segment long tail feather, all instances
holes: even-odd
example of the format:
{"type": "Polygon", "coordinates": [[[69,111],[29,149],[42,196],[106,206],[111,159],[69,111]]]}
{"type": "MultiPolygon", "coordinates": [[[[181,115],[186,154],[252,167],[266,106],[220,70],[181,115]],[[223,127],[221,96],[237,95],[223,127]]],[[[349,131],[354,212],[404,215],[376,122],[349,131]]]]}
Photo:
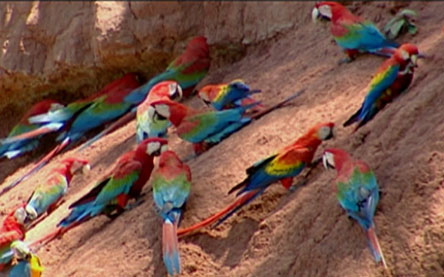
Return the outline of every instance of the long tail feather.
{"type": "Polygon", "coordinates": [[[385,269],[387,269],[387,265],[384,258],[378,239],[376,235],[375,228],[373,224],[367,231],[368,241],[369,239],[369,245],[372,253],[377,263],[378,262],[382,262],[383,265],[385,269]]]}
{"type": "Polygon", "coordinates": [[[2,144],[8,144],[23,140],[32,138],[45,134],[60,130],[64,125],[63,123],[52,123],[45,125],[38,128],[34,130],[27,132],[21,134],[16,136],[10,137],[0,140],[1,145],[2,144]]]}
{"type": "Polygon", "coordinates": [[[251,119],[258,119],[263,116],[279,108],[280,108],[286,104],[299,96],[305,92],[305,89],[301,89],[289,97],[274,105],[261,111],[256,113],[251,116],[251,119]]]}
{"type": "Polygon", "coordinates": [[[217,213],[202,221],[194,225],[187,228],[182,228],[177,231],[178,236],[183,236],[202,228],[210,225],[219,220],[221,222],[217,224],[223,223],[218,219],[225,216],[224,220],[228,218],[232,214],[253,199],[258,195],[258,190],[254,190],[245,194],[240,197],[234,202],[230,204],[223,209],[217,213]]]}
{"type": "Polygon", "coordinates": [[[57,154],[61,151],[68,145],[70,141],[69,137],[62,142],[62,143],[57,146],[37,163],[26,173],[9,185],[1,190],[0,192],[0,196],[7,192],[11,189],[19,184],[31,176],[45,165],[57,154]]]}
{"type": "Polygon", "coordinates": [[[163,236],[162,240],[163,254],[163,260],[168,271],[169,275],[173,276],[176,274],[180,274],[180,261],[178,245],[177,230],[177,223],[173,223],[168,219],[166,219],[163,224],[163,236]]]}
{"type": "Polygon", "coordinates": [[[352,124],[358,120],[358,116],[360,115],[362,108],[361,108],[353,114],[347,121],[343,123],[343,127],[346,127],[352,124]]]}
{"type": "Polygon", "coordinates": [[[113,132],[119,128],[126,124],[132,120],[136,117],[136,110],[132,110],[114,122],[97,135],[86,142],[76,151],[80,152],[104,136],[113,132]]]}

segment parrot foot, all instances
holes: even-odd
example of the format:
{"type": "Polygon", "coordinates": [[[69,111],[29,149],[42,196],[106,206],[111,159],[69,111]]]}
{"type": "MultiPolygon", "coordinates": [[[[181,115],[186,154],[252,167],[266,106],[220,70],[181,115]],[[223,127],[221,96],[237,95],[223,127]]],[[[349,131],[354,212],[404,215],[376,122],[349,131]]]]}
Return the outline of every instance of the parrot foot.
{"type": "Polygon", "coordinates": [[[289,188],[288,190],[291,194],[292,193],[294,192],[301,187],[305,186],[306,185],[308,181],[307,178],[304,178],[304,179],[296,184],[292,184],[289,188]]]}

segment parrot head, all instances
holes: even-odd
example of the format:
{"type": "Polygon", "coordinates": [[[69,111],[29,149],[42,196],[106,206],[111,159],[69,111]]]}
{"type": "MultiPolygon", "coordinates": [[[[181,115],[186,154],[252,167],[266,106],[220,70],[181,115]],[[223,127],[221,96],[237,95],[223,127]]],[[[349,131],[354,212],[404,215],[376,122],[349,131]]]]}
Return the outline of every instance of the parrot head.
{"type": "Polygon", "coordinates": [[[10,246],[15,258],[15,259],[20,260],[26,259],[30,254],[31,252],[28,246],[25,242],[20,240],[16,240],[10,246]]]}
{"type": "Polygon", "coordinates": [[[152,93],[161,96],[167,96],[172,100],[177,101],[181,100],[183,96],[183,92],[182,89],[179,84],[175,81],[163,81],[159,83],[158,83],[151,89],[150,94],[152,93]]]}
{"type": "Polygon", "coordinates": [[[333,122],[329,122],[325,123],[320,123],[311,128],[308,133],[313,135],[316,138],[322,141],[327,140],[333,138],[333,134],[334,124],[333,122]]]}
{"type": "Polygon", "coordinates": [[[406,66],[406,70],[410,70],[410,68],[415,67],[417,67],[417,61],[419,53],[418,49],[415,45],[407,43],[402,45],[394,52],[393,56],[396,61],[401,64],[405,64],[406,66]]]}
{"type": "Polygon", "coordinates": [[[342,166],[345,162],[351,158],[349,154],[345,151],[341,149],[333,148],[329,148],[324,151],[322,158],[323,164],[326,169],[335,169],[339,172],[342,167],[342,166]]]}
{"type": "Polygon", "coordinates": [[[24,207],[22,206],[18,208],[17,208],[14,213],[14,217],[16,220],[20,225],[24,225],[27,220],[27,213],[24,207]]]}
{"type": "Polygon", "coordinates": [[[23,116],[22,121],[21,123],[25,123],[29,122],[28,119],[30,117],[46,113],[50,111],[54,111],[56,110],[65,107],[61,104],[60,104],[53,100],[48,99],[39,102],[30,108],[27,113],[23,116]]]}
{"type": "Polygon", "coordinates": [[[211,104],[218,95],[221,85],[207,85],[205,86],[199,90],[198,95],[199,98],[207,105],[211,105],[211,104]]]}
{"type": "Polygon", "coordinates": [[[155,101],[151,103],[148,109],[148,116],[152,121],[163,120],[168,120],[174,125],[179,125],[182,120],[187,114],[187,107],[179,103],[169,100],[164,99],[162,100],[155,101]]]}
{"type": "Polygon", "coordinates": [[[90,166],[87,160],[80,159],[76,158],[67,158],[62,161],[61,164],[65,165],[66,169],[69,170],[70,174],[73,175],[79,171],[81,170],[83,174],[89,171],[90,170],[90,166]]]}
{"type": "Polygon", "coordinates": [[[138,145],[137,150],[137,151],[141,150],[142,151],[150,156],[158,156],[162,153],[168,150],[168,142],[166,139],[154,137],[152,138],[148,138],[144,140],[138,145]]]}
{"type": "Polygon", "coordinates": [[[342,12],[346,10],[344,6],[339,3],[330,1],[323,1],[325,2],[320,2],[316,3],[314,8],[312,11],[312,19],[314,22],[321,21],[330,21],[339,16],[342,12]]]}

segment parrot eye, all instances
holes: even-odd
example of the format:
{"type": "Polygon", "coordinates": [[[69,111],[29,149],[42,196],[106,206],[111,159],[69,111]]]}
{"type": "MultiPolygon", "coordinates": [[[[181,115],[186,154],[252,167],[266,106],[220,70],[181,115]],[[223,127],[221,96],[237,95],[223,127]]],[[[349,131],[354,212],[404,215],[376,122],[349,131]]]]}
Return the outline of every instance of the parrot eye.
{"type": "Polygon", "coordinates": [[[161,143],[157,141],[156,142],[152,142],[148,143],[147,148],[147,154],[151,156],[158,156],[160,154],[161,148],[161,143]]]}
{"type": "Polygon", "coordinates": [[[333,137],[333,129],[328,126],[324,126],[320,128],[318,132],[318,138],[321,140],[327,140],[333,137]]]}
{"type": "Polygon", "coordinates": [[[180,85],[176,83],[171,83],[173,84],[169,84],[169,95],[171,100],[175,100],[177,101],[181,99],[183,95],[182,89],[181,89],[180,85]]]}
{"type": "Polygon", "coordinates": [[[334,158],[333,154],[329,152],[325,152],[322,158],[323,164],[326,169],[334,169],[335,167],[334,158]]]}

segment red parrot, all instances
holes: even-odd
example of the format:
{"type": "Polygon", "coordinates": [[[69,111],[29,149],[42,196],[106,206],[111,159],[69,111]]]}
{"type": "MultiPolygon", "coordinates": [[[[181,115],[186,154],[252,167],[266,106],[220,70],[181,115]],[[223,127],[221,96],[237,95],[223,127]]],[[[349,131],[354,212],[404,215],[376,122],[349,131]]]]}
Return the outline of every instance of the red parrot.
{"type": "Polygon", "coordinates": [[[292,185],[292,181],[295,176],[299,175],[304,168],[311,165],[315,152],[322,141],[327,140],[333,137],[333,133],[334,123],[330,122],[315,125],[305,134],[294,142],[266,158],[257,162],[246,170],[247,176],[242,182],[230,189],[229,194],[239,189],[237,195],[238,199],[218,213],[195,225],[178,231],[178,235],[183,235],[217,221],[217,226],[237,211],[260,195],[273,183],[280,181],[285,188],[289,189],[292,185]]]}

